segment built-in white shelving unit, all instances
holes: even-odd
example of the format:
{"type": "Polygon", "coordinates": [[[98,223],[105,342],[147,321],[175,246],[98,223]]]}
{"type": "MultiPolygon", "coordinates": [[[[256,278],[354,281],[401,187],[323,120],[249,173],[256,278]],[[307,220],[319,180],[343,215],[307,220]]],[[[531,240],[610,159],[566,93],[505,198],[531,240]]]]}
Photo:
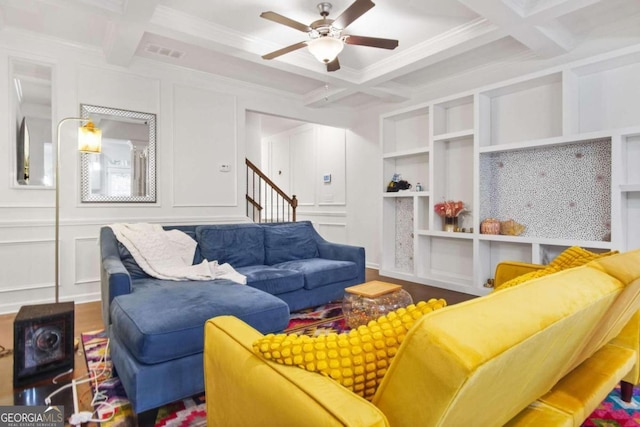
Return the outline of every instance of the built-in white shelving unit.
{"type": "Polygon", "coordinates": [[[546,264],[568,246],[578,245],[595,251],[628,250],[640,247],[640,87],[640,48],[619,51],[382,115],[380,124],[383,168],[383,193],[381,274],[478,295],[486,293],[485,282],[494,275],[496,265],[505,259],[546,264]],[[434,204],[446,200],[463,200],[469,209],[458,224],[465,232],[443,232],[442,219],[434,213],[434,204]],[[496,217],[501,220],[513,219],[527,227],[520,236],[480,234],[480,222],[488,217],[496,217]],[[395,172],[415,186],[419,181],[424,191],[385,192],[388,183],[395,172]]]}

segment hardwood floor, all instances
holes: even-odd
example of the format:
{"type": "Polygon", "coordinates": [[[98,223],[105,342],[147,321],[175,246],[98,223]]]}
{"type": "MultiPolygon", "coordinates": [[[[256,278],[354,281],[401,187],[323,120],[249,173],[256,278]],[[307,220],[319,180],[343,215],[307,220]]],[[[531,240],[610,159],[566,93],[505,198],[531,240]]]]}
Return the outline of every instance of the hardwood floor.
{"type": "MultiPolygon", "coordinates": [[[[9,354],[0,358],[0,405],[12,405],[17,401],[24,401],[25,397],[37,391],[43,391],[48,384],[46,391],[41,399],[56,388],[50,385],[50,380],[44,381],[24,390],[14,390],[12,385],[13,371],[13,356],[9,354]]],[[[471,299],[475,296],[447,290],[379,276],[377,270],[367,269],[366,280],[379,280],[401,284],[411,294],[414,301],[427,300],[431,298],[444,298],[449,304],[453,304],[471,299]]],[[[78,339],[81,333],[103,328],[100,301],[75,305],[75,335],[78,339]]],[[[0,315],[0,345],[7,349],[13,349],[13,322],[15,314],[0,315]]],[[[76,379],[86,378],[87,371],[81,344],[75,354],[75,368],[72,376],[68,375],[60,380],[69,382],[72,377],[76,379]]],[[[90,387],[86,382],[78,386],[78,391],[80,410],[90,410],[90,404],[92,397],[90,387]]],[[[72,410],[72,399],[67,413],[72,410]]],[[[69,395],[64,405],[68,405],[69,395]]],[[[35,402],[31,404],[43,404],[35,402]]],[[[54,404],[58,403],[54,400],[54,404]]]]}
{"type": "Polygon", "coordinates": [[[393,283],[401,284],[411,295],[414,301],[427,300],[431,298],[442,298],[446,300],[448,304],[453,304],[465,301],[476,297],[476,296],[425,285],[395,279],[387,277],[380,276],[377,270],[371,269],[366,269],[366,281],[377,280],[393,283]]]}

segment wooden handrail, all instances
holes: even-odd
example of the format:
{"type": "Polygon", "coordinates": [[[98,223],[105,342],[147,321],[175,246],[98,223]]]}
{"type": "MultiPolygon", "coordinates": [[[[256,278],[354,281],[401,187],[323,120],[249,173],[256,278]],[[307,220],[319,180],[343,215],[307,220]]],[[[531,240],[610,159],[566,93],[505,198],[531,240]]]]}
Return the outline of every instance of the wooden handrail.
{"type": "Polygon", "coordinates": [[[255,209],[259,214],[259,221],[262,221],[261,214],[264,208],[260,203],[262,200],[260,193],[263,182],[265,185],[265,197],[267,192],[266,185],[271,192],[271,219],[273,222],[273,212],[275,206],[276,216],[278,220],[279,206],[278,196],[283,201],[282,208],[282,214],[284,220],[285,208],[284,201],[291,208],[286,220],[296,221],[296,209],[298,205],[298,200],[295,195],[289,196],[281,189],[255,165],[249,159],[245,159],[247,170],[247,192],[246,196],[247,206],[247,214],[249,214],[249,204],[252,208],[254,220],[255,220],[255,209]],[[252,180],[253,198],[249,193],[249,170],[253,171],[254,177],[252,180]],[[255,174],[258,178],[258,196],[260,202],[255,200],[255,174]],[[276,192],[276,204],[273,203],[273,192],[276,192]]]}
{"type": "Polygon", "coordinates": [[[245,158],[246,162],[246,165],[254,172],[271,187],[284,199],[291,205],[296,196],[294,195],[290,197],[282,190],[271,180],[256,166],[249,160],[245,158]]]}
{"type": "Polygon", "coordinates": [[[263,211],[263,207],[251,197],[248,194],[244,197],[246,197],[246,201],[259,211],[263,211]]]}

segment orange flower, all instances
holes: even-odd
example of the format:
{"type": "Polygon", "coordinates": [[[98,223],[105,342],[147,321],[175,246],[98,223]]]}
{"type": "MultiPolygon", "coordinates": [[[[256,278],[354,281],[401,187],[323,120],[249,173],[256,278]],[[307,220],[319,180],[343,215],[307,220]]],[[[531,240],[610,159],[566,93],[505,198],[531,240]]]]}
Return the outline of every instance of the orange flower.
{"type": "Polygon", "coordinates": [[[434,210],[439,216],[444,217],[457,217],[464,209],[464,203],[461,201],[454,201],[451,200],[435,204],[434,210]]]}

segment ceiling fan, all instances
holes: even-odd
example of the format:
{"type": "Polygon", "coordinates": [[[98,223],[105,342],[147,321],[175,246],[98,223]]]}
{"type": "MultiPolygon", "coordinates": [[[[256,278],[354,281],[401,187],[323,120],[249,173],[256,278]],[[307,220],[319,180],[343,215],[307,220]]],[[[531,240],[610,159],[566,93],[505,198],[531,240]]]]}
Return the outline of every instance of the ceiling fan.
{"type": "Polygon", "coordinates": [[[371,0],[356,0],[339,16],[335,20],[327,18],[332,8],[331,3],[323,2],[317,5],[320,14],[323,18],[306,25],[271,11],[261,13],[261,17],[306,33],[308,34],[309,40],[297,43],[262,56],[263,59],[269,60],[307,46],[312,54],[320,61],[326,64],[327,71],[335,71],[341,68],[337,56],[342,50],[345,44],[365,46],[388,49],[394,49],[399,45],[397,40],[343,34],[345,28],[375,5],[371,0]]]}

